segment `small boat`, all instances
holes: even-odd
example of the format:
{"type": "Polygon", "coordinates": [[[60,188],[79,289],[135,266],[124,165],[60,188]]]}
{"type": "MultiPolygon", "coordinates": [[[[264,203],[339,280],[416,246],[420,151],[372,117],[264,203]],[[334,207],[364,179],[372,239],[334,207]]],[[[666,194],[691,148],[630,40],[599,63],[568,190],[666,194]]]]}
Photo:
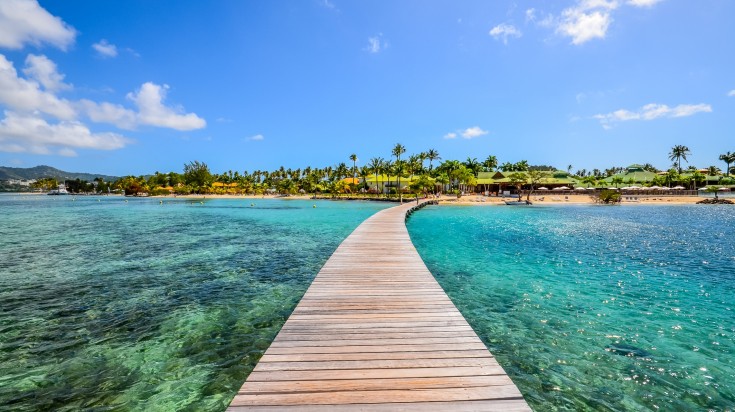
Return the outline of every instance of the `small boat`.
{"type": "Polygon", "coordinates": [[[66,190],[66,186],[63,183],[58,185],[58,189],[51,190],[46,194],[51,195],[69,195],[70,193],[66,190]]]}
{"type": "Polygon", "coordinates": [[[522,205],[532,205],[532,202],[524,200],[520,201],[505,201],[503,202],[507,205],[515,206],[522,205]]]}

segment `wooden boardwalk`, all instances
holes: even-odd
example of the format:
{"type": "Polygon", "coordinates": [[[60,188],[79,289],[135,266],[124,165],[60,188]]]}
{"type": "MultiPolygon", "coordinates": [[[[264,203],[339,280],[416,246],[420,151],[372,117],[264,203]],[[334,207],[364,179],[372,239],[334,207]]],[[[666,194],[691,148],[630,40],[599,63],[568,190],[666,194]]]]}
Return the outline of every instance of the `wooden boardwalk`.
{"type": "Polygon", "coordinates": [[[519,391],[450,300],[428,270],[412,244],[405,225],[405,215],[415,203],[382,210],[362,223],[339,247],[325,264],[284,326],[231,403],[229,410],[268,411],[280,410],[417,411],[531,411],[519,391]]]}

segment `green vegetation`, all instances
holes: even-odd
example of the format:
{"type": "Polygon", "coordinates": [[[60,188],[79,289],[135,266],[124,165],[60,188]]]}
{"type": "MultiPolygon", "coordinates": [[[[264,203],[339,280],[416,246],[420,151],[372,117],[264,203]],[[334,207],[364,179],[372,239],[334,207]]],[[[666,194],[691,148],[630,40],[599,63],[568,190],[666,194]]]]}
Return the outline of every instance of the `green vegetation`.
{"type": "MultiPolygon", "coordinates": [[[[727,152],[718,157],[727,164],[724,173],[714,165],[699,169],[691,165],[685,170],[678,169],[682,160],[686,161],[691,152],[687,146],[675,145],[667,156],[676,163],[667,171],[658,170],[650,163],[590,170],[582,169],[572,173],[572,164],[560,171],[549,165],[530,165],[526,160],[500,163],[495,155],[487,155],[482,163],[475,157],[467,157],[464,161],[442,158],[436,149],[406,155],[407,148],[398,142],[390,151],[392,161],[376,156],[360,166],[358,156],[355,152],[348,156],[351,166],[342,162],[336,165],[319,168],[309,166],[302,169],[280,168],[275,170],[231,171],[220,174],[213,173],[205,162],[193,161],[184,165],[183,172],[154,173],[148,176],[126,176],[121,178],[97,177],[91,181],[50,176],[42,177],[27,186],[25,190],[46,191],[57,188],[59,183],[65,183],[70,193],[123,193],[130,196],[185,194],[240,194],[261,195],[270,194],[291,195],[308,193],[315,196],[391,198],[400,199],[409,194],[426,196],[432,193],[452,193],[460,196],[464,193],[485,192],[498,193],[509,191],[514,194],[524,193],[529,201],[533,191],[564,187],[597,189],[616,188],[633,185],[641,187],[673,187],[680,186],[693,190],[704,187],[726,187],[735,185],[735,179],[729,176],[728,170],[735,161],[735,153],[727,152]]],[[[55,169],[40,166],[32,170],[43,169],[55,169]]]]}
{"type": "Polygon", "coordinates": [[[621,202],[621,195],[619,191],[613,190],[602,190],[598,195],[598,202],[606,204],[613,204],[621,202]]]}

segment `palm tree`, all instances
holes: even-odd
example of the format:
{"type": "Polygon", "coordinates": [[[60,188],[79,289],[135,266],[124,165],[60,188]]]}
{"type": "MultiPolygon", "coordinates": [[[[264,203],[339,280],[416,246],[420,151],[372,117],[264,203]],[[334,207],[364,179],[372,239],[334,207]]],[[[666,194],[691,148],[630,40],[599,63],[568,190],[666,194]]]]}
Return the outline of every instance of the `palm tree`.
{"type": "MultiPolygon", "coordinates": [[[[383,170],[385,171],[388,183],[392,182],[391,181],[391,173],[393,170],[393,161],[389,160],[385,160],[383,164],[383,170]]],[[[384,190],[385,183],[385,181],[382,186],[384,190]]]]}
{"type": "Polygon", "coordinates": [[[426,158],[429,160],[430,164],[429,171],[431,172],[433,168],[432,164],[433,160],[440,160],[441,158],[437,150],[433,149],[431,149],[426,152],[426,158]]]}
{"type": "Polygon", "coordinates": [[[405,175],[407,169],[407,165],[405,161],[397,160],[393,165],[393,171],[396,175],[398,179],[398,185],[397,189],[399,193],[399,199],[402,204],[402,193],[403,191],[400,184],[402,175],[405,175]]]}
{"type": "Polygon", "coordinates": [[[692,190],[696,190],[697,188],[697,183],[702,181],[705,180],[705,176],[700,172],[698,170],[694,170],[691,175],[691,180],[693,184],[692,189],[692,190]]]}
{"type": "Polygon", "coordinates": [[[590,185],[595,186],[597,185],[598,178],[595,176],[587,176],[582,179],[582,183],[587,184],[588,189],[590,185]]]}
{"type": "Polygon", "coordinates": [[[728,152],[719,156],[719,160],[720,160],[726,163],[726,176],[729,177],[730,165],[731,163],[735,163],[735,153],[732,153],[728,151],[728,152]]]}
{"type": "MultiPolygon", "coordinates": [[[[394,147],[392,151],[392,155],[396,157],[396,168],[400,171],[402,166],[398,166],[401,160],[401,155],[406,152],[405,146],[404,146],[399,143],[397,143],[394,147]]],[[[400,173],[396,173],[398,174],[398,186],[400,203],[402,203],[402,193],[400,185],[400,173]]]]}
{"type": "Polygon", "coordinates": [[[365,165],[367,166],[363,166],[359,169],[359,173],[361,180],[362,178],[362,182],[363,190],[367,185],[367,177],[371,174],[371,170],[369,166],[365,165]]]}
{"type": "Polygon", "coordinates": [[[356,154],[351,154],[349,157],[350,160],[353,161],[353,180],[356,176],[356,162],[358,159],[356,154]]]}
{"type": "Polygon", "coordinates": [[[683,145],[675,145],[669,154],[669,160],[676,162],[679,174],[682,171],[681,166],[681,158],[688,162],[687,157],[691,152],[689,148],[683,145]]]}
{"type": "Polygon", "coordinates": [[[493,155],[489,155],[484,161],[482,165],[487,172],[491,172],[498,166],[498,162],[497,157],[493,155]]]}
{"type": "MultiPolygon", "coordinates": [[[[378,185],[379,175],[382,174],[384,165],[384,159],[380,157],[376,158],[373,158],[369,161],[368,166],[373,173],[374,173],[376,178],[375,182],[376,186],[376,191],[378,191],[378,185]]],[[[380,191],[382,192],[382,187],[380,191]]]]}
{"type": "Polygon", "coordinates": [[[482,166],[478,161],[476,158],[472,158],[468,157],[465,162],[463,162],[464,166],[471,171],[476,177],[482,166]]]}

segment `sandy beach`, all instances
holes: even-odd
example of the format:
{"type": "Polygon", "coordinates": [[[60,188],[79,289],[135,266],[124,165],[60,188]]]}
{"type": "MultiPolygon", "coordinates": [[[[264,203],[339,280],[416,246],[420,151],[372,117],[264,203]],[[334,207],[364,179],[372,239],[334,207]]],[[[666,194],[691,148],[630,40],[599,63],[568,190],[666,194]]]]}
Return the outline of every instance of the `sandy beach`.
{"type": "MultiPolygon", "coordinates": [[[[699,196],[623,196],[622,205],[659,204],[692,204],[708,198],[699,196]]],[[[466,205],[481,206],[504,205],[504,200],[514,200],[518,198],[487,197],[480,195],[465,195],[458,199],[454,196],[443,195],[438,198],[440,204],[453,205],[466,205]]],[[[572,195],[538,196],[532,194],[531,199],[532,203],[542,205],[548,204],[557,205],[566,205],[595,204],[595,198],[589,195],[573,194],[572,195]]],[[[285,197],[281,196],[264,195],[182,195],[175,198],[192,199],[266,199],[305,200],[311,199],[311,195],[294,195],[285,197]]],[[[415,201],[413,197],[404,197],[404,202],[415,201]]],[[[173,198],[173,196],[161,196],[158,198],[173,198]]]]}

